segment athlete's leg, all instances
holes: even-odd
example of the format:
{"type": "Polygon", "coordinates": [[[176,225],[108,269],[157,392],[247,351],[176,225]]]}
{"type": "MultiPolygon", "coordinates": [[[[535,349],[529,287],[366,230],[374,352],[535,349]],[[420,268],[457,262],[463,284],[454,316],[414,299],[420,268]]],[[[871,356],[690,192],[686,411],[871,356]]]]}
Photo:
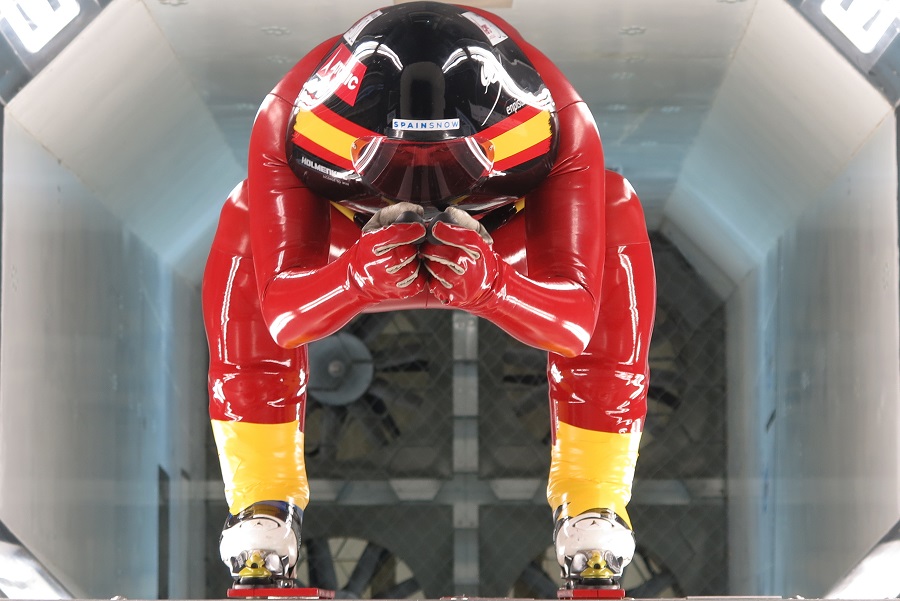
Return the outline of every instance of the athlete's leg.
{"type": "MultiPolygon", "coordinates": [[[[615,548],[627,563],[634,543],[627,510],[645,415],[648,380],[648,351],[655,310],[655,272],[643,214],[639,201],[630,186],[617,174],[607,173],[607,245],[600,298],[600,312],[591,341],[583,354],[570,359],[550,353],[548,363],[552,436],[551,467],[548,485],[548,499],[557,521],[556,537],[561,564],[570,556],[563,570],[570,575],[572,555],[580,554],[573,571],[582,572],[589,557],[580,547],[601,543],[615,548]],[[599,537],[589,528],[573,527],[578,518],[588,519],[604,531],[599,537]]],[[[527,273],[524,221],[521,213],[494,233],[494,249],[520,272],[527,273]]]]}
{"type": "Polygon", "coordinates": [[[649,374],[648,353],[655,311],[655,271],[643,214],[638,199],[623,178],[611,173],[607,179],[607,244],[600,298],[600,311],[593,335],[585,353],[571,359],[550,353],[548,367],[553,438],[548,498],[556,519],[555,537],[558,557],[567,578],[583,580],[595,578],[616,580],[633,555],[634,542],[627,510],[645,417],[649,374]]]}
{"type": "Polygon", "coordinates": [[[282,500],[304,509],[308,501],[308,489],[302,451],[302,426],[306,381],[306,348],[284,349],[274,343],[261,317],[252,261],[246,236],[246,206],[240,186],[229,198],[222,212],[219,228],[205,270],[202,289],[203,311],[210,353],[209,384],[210,417],[219,455],[230,511],[234,515],[257,501],[282,500]]]}
{"type": "Polygon", "coordinates": [[[238,186],[226,201],[205,270],[202,290],[203,312],[210,353],[209,379],[209,415],[218,452],[229,510],[219,547],[223,559],[238,582],[264,581],[291,578],[299,548],[302,513],[308,503],[309,493],[303,453],[303,422],[307,369],[306,348],[284,349],[275,344],[262,320],[247,228],[246,187],[238,186]]]}

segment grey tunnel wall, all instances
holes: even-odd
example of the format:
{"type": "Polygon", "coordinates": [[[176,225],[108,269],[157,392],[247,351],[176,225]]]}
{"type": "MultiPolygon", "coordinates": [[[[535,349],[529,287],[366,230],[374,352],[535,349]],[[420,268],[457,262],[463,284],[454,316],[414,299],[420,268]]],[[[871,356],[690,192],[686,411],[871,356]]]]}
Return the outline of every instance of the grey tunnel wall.
{"type": "Polygon", "coordinates": [[[713,106],[668,203],[662,228],[728,303],[729,581],[734,594],[822,595],[895,523],[900,515],[897,455],[898,422],[897,171],[895,120],[891,106],[802,16],[782,1],[760,0],[713,106]]]}
{"type": "Polygon", "coordinates": [[[202,549],[206,547],[203,508],[206,495],[206,351],[199,302],[199,276],[221,201],[242,174],[216,126],[142,4],[113,3],[9,103],[5,110],[3,212],[2,337],[0,344],[0,513],[5,524],[75,595],[96,598],[115,596],[154,598],[160,593],[183,597],[204,597],[202,549]]]}

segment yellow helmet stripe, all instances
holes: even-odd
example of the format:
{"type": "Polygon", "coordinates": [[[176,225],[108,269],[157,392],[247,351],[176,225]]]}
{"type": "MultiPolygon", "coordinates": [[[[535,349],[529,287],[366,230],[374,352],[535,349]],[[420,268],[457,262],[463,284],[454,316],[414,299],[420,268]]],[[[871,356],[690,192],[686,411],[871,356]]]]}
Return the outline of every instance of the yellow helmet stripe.
{"type": "Polygon", "coordinates": [[[352,169],[351,156],[351,146],[358,137],[341,130],[312,112],[306,111],[300,111],[295,118],[294,129],[297,134],[294,138],[295,143],[316,155],[322,154],[320,149],[326,150],[329,155],[320,157],[342,168],[352,169]],[[304,143],[308,140],[312,145],[304,143]],[[316,149],[313,145],[320,147],[316,149]]]}
{"type": "Polygon", "coordinates": [[[514,166],[549,150],[552,133],[550,117],[550,112],[542,111],[522,123],[490,139],[494,146],[494,163],[495,169],[500,170],[514,166]]]}

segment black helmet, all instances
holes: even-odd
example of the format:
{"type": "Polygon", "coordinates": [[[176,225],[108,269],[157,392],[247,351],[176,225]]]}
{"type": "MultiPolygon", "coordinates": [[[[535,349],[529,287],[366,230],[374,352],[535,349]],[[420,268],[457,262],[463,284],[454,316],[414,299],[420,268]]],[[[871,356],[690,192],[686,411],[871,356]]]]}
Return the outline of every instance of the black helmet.
{"type": "Polygon", "coordinates": [[[411,2],[371,12],[347,31],[305,84],[296,101],[288,135],[288,156],[292,169],[314,192],[359,212],[370,213],[385,205],[384,200],[414,202],[439,211],[452,204],[476,214],[509,204],[535,187],[549,172],[555,157],[557,134],[556,112],[550,92],[522,50],[493,22],[464,8],[435,2],[411,2]]]}

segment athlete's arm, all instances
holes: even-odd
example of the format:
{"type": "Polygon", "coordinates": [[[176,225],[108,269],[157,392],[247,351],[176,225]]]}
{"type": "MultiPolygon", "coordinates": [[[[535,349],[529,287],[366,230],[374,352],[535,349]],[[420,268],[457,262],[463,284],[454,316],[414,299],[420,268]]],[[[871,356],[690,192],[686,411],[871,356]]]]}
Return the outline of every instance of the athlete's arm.
{"type": "Polygon", "coordinates": [[[415,252],[411,243],[424,237],[424,226],[418,223],[396,224],[363,235],[360,240],[334,261],[329,264],[331,207],[329,202],[313,193],[297,177],[288,164],[286,138],[296,96],[315,67],[335,42],[333,38],[320,45],[297,64],[265,99],[252,128],[249,151],[248,174],[251,244],[263,318],[273,338],[281,346],[294,347],[326,336],[338,330],[364,309],[386,298],[403,298],[417,294],[424,288],[424,275],[418,278],[412,273],[418,268],[415,252]]]}

